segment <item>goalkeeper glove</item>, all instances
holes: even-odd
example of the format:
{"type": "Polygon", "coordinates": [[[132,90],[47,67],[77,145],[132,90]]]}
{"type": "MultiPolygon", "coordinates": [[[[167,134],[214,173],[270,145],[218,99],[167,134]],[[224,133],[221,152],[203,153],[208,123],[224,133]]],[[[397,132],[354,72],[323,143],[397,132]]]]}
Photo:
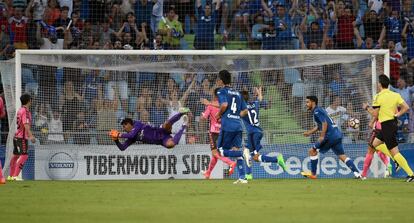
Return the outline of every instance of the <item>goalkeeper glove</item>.
{"type": "Polygon", "coordinates": [[[111,130],[109,133],[109,135],[112,139],[114,141],[118,140],[118,139],[120,135],[120,133],[116,130],[111,130]]]}

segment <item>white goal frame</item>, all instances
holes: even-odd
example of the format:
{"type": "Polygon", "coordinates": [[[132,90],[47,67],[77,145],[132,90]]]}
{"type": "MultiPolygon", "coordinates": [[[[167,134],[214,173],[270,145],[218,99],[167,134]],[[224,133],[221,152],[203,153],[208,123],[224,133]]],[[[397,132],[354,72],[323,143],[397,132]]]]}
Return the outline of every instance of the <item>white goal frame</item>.
{"type": "MultiPolygon", "coordinates": [[[[77,55],[81,54],[96,55],[181,55],[185,56],[198,55],[212,56],[217,55],[228,55],[232,56],[241,55],[256,55],[260,56],[283,55],[372,55],[371,60],[371,67],[376,67],[377,62],[375,56],[381,55],[385,56],[383,61],[384,67],[383,73],[389,77],[390,73],[389,62],[390,54],[388,49],[377,49],[375,50],[165,50],[161,51],[147,50],[16,50],[15,59],[15,99],[16,97],[15,107],[17,112],[21,105],[19,98],[20,98],[22,91],[21,85],[22,81],[21,79],[22,75],[21,64],[23,55],[70,55],[74,54],[77,55]]],[[[377,74],[376,69],[372,69],[372,97],[376,94],[376,81],[377,74]]]]}

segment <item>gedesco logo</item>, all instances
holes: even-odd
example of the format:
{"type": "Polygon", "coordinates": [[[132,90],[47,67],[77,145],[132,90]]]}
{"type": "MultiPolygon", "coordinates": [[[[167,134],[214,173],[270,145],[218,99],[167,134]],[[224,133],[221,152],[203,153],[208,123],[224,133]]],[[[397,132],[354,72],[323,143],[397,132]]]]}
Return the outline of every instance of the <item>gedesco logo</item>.
{"type": "Polygon", "coordinates": [[[57,152],[59,153],[55,153],[51,154],[46,163],[46,171],[49,177],[54,180],[67,180],[71,179],[75,176],[77,169],[77,163],[76,159],[73,158],[71,154],[64,152],[57,152]]]}
{"type": "MultiPolygon", "coordinates": [[[[326,176],[335,175],[340,175],[344,176],[352,174],[350,169],[341,161],[339,161],[337,157],[324,156],[326,157],[319,157],[318,170],[317,169],[318,174],[322,174],[326,176]]],[[[286,172],[289,175],[295,175],[300,176],[300,171],[310,171],[310,157],[302,158],[295,156],[291,156],[289,157],[285,157],[285,162],[287,167],[286,172]]],[[[277,175],[285,173],[279,166],[271,163],[260,163],[260,165],[268,174],[273,175],[277,175]]],[[[385,170],[385,166],[378,162],[372,162],[370,169],[371,173],[376,177],[382,176],[385,170]]],[[[362,166],[364,161],[364,157],[358,157],[354,159],[354,163],[358,168],[362,170],[362,166]]],[[[265,154],[268,156],[275,157],[279,154],[276,152],[272,152],[265,154]]]]}

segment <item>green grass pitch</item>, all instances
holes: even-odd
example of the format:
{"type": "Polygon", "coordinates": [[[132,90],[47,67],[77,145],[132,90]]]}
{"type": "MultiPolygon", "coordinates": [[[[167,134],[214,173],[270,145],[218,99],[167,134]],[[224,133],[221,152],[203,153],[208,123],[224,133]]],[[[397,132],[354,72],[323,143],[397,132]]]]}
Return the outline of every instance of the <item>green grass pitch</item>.
{"type": "Polygon", "coordinates": [[[377,179],[362,181],[350,179],[326,179],[312,180],[294,179],[272,180],[255,180],[245,185],[233,185],[231,180],[164,180],[142,181],[37,181],[9,182],[5,185],[0,185],[0,222],[23,222],[27,223],[44,222],[167,222],[234,222],[327,222],[331,223],[342,222],[414,222],[414,183],[406,183],[401,179],[377,179]]]}

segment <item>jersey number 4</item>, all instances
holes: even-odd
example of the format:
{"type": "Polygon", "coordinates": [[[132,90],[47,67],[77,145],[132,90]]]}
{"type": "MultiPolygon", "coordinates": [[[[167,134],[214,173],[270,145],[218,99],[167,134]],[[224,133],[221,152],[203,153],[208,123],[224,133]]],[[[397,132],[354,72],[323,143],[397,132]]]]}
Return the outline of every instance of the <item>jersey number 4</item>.
{"type": "Polygon", "coordinates": [[[233,96],[232,101],[230,108],[234,114],[235,112],[236,114],[237,108],[237,106],[235,96],[234,98],[233,96]]]}

